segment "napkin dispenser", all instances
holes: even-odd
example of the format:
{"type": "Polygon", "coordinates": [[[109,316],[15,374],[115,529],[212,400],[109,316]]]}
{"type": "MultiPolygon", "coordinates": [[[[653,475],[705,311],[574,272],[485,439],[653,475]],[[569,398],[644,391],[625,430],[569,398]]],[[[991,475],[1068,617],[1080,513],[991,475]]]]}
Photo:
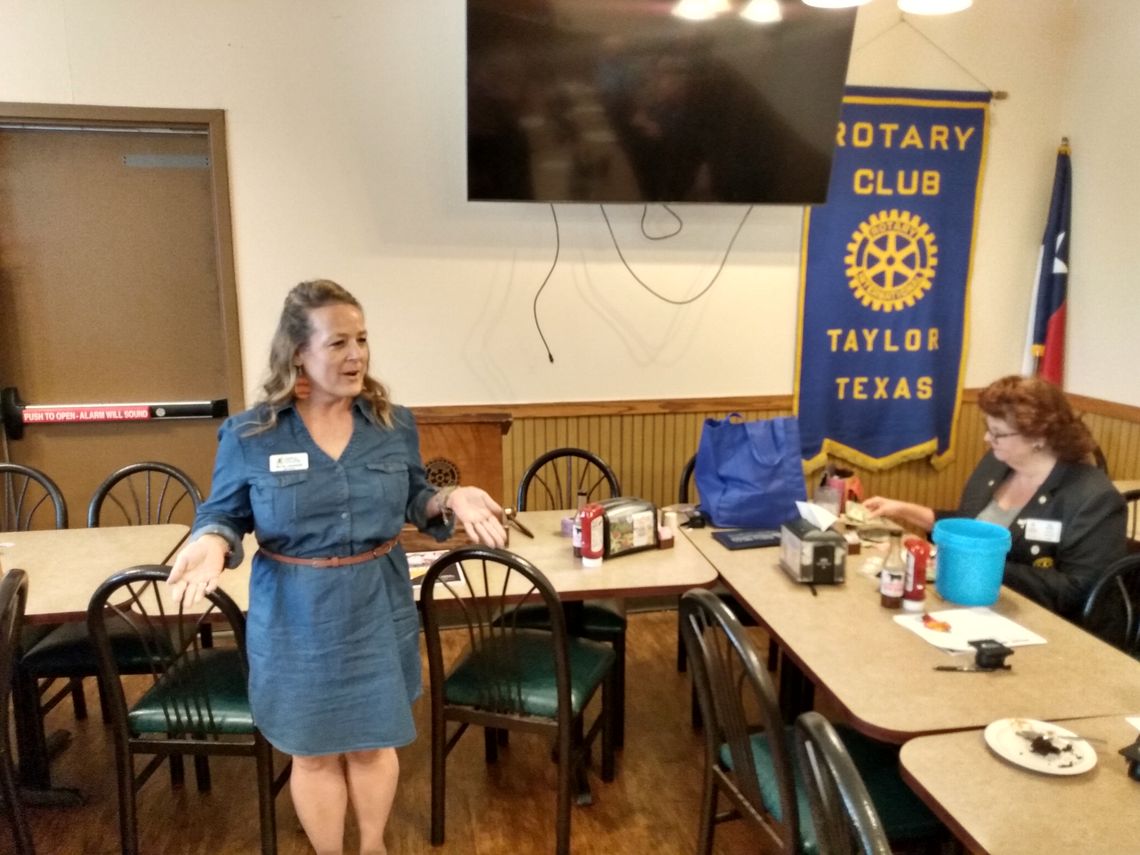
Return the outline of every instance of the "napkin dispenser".
{"type": "Polygon", "coordinates": [[[604,557],[610,558],[646,549],[658,549],[657,508],[653,503],[643,499],[627,497],[616,497],[598,502],[603,507],[604,529],[604,557]]]}
{"type": "Polygon", "coordinates": [[[847,550],[844,536],[832,530],[822,530],[801,518],[781,524],[781,550],[780,565],[795,582],[821,584],[836,584],[844,582],[847,550]]]}

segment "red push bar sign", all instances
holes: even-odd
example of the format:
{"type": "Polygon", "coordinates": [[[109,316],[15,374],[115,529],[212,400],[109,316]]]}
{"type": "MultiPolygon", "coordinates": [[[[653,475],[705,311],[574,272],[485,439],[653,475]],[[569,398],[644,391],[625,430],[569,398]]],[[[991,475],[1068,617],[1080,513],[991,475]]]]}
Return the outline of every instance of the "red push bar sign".
{"type": "Polygon", "coordinates": [[[138,421],[150,419],[150,408],[145,405],[104,406],[98,405],[46,406],[26,406],[22,409],[22,419],[24,424],[45,423],[130,421],[138,421]]]}
{"type": "Polygon", "coordinates": [[[25,404],[14,387],[0,388],[0,415],[5,433],[9,439],[22,439],[24,425],[40,425],[152,421],[176,419],[210,419],[223,418],[228,415],[228,402],[225,398],[216,400],[133,403],[101,403],[34,405],[25,404]]]}

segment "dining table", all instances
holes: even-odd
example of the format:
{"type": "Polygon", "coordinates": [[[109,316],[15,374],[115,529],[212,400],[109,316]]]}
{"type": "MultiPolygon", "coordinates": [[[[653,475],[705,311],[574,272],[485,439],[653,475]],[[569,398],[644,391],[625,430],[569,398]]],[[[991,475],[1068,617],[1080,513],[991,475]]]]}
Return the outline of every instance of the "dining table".
{"type": "Polygon", "coordinates": [[[28,597],[25,615],[25,624],[54,624],[85,620],[88,602],[95,589],[112,574],[135,565],[167,563],[188,533],[188,526],[180,524],[148,525],[0,532],[0,560],[6,568],[23,568],[28,575],[28,597]]]}
{"type": "Polygon", "coordinates": [[[1089,741],[1082,751],[1095,751],[1095,765],[1086,771],[1070,775],[1064,766],[1052,767],[1031,757],[1026,769],[1019,755],[995,739],[993,748],[979,729],[917,737],[903,744],[900,754],[901,776],[946,825],[968,851],[993,855],[1037,855],[1055,852],[1078,852],[1123,855],[1140,851],[1140,782],[1128,776],[1128,762],[1118,751],[1136,741],[1140,732],[1121,715],[1061,720],[1058,724],[1089,741]]]}
{"type": "MultiPolygon", "coordinates": [[[[712,537],[712,529],[683,529],[686,538],[712,563],[724,585],[781,647],[781,672],[799,673],[809,685],[823,687],[856,729],[873,738],[900,744],[923,734],[982,728],[998,718],[1018,716],[1047,720],[1140,713],[1140,662],[1004,586],[991,610],[1043,638],[1046,643],[1015,647],[1006,662],[1011,668],[984,672],[935,670],[941,666],[973,663],[973,654],[950,654],[894,621],[900,610],[881,607],[877,578],[861,570],[864,555],[849,556],[844,583],[808,585],[794,581],[781,567],[779,547],[729,550],[712,537]]],[[[935,583],[927,586],[926,612],[959,608],[940,599],[935,583]]]]}
{"type": "MultiPolygon", "coordinates": [[[[708,587],[717,580],[717,571],[697,547],[682,537],[675,537],[671,548],[645,550],[603,560],[599,567],[585,567],[580,559],[574,557],[570,537],[562,535],[562,522],[568,511],[521,511],[515,516],[522,527],[510,525],[508,550],[527,559],[542,571],[564,602],[575,602],[590,599],[641,597],[678,594],[693,587],[708,587]]],[[[248,608],[249,575],[257,543],[254,534],[247,534],[243,540],[244,557],[239,566],[223,572],[219,585],[244,609],[248,608]]]]}
{"type": "MultiPolygon", "coordinates": [[[[87,605],[96,588],[109,576],[135,565],[166,563],[188,534],[188,527],[181,524],[148,525],[0,532],[0,562],[6,568],[22,568],[28,575],[28,593],[24,623],[53,625],[86,620],[87,605]]],[[[64,749],[70,740],[70,732],[59,730],[47,736],[39,709],[37,682],[16,668],[14,678],[13,715],[19,754],[19,772],[23,795],[32,803],[69,804],[81,800],[78,790],[51,787],[50,757],[64,749]]]]}

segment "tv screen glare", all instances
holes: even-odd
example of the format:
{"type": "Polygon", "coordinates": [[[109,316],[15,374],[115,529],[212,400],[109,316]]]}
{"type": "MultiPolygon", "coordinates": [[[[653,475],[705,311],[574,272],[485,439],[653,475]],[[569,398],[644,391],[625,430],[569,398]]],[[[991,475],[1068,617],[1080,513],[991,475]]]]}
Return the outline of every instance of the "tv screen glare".
{"type": "Polygon", "coordinates": [[[811,204],[825,201],[856,10],[811,8],[796,0],[778,0],[784,17],[779,22],[761,25],[739,15],[747,0],[730,0],[730,10],[710,20],[688,20],[671,14],[678,0],[467,0],[467,179],[469,199],[562,202],[811,204]]]}

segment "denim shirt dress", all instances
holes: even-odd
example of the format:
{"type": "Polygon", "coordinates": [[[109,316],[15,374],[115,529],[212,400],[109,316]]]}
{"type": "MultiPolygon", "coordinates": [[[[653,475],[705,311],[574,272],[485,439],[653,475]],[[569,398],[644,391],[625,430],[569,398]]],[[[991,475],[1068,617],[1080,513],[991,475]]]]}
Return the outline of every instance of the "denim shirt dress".
{"type": "MultiPolygon", "coordinates": [[[[422,692],[417,616],[405,553],[398,545],[391,552],[364,563],[341,567],[316,568],[275,561],[260,552],[253,558],[247,626],[250,701],[255,722],[272,745],[290,755],[319,755],[404,745],[416,738],[410,705],[422,692]]],[[[292,404],[280,408],[274,428],[250,435],[264,410],[254,409],[228,419],[221,428],[210,497],[198,509],[192,537],[211,532],[225,537],[232,550],[230,566],[241,562],[241,536],[253,530],[260,545],[273,552],[299,558],[347,557],[365,552],[398,535],[405,520],[442,541],[451,533],[441,520],[428,527],[425,508],[436,489],[425,480],[414,419],[406,408],[393,407],[393,428],[383,426],[363,396],[353,403],[353,435],[339,459],[333,460],[316,445],[292,404]]]]}

